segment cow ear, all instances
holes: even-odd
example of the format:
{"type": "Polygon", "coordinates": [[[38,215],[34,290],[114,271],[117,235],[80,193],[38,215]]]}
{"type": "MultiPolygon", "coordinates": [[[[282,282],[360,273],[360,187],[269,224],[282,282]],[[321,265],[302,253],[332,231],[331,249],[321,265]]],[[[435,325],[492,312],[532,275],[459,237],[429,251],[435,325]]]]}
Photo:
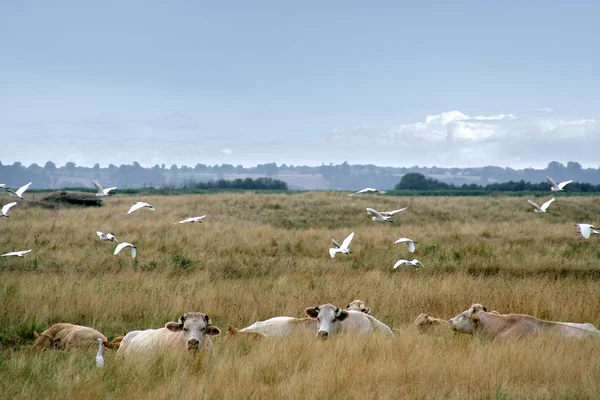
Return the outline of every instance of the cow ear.
{"type": "Polygon", "coordinates": [[[228,325],[227,332],[227,334],[233,335],[237,334],[238,330],[232,326],[230,325],[228,325]]]}
{"type": "Polygon", "coordinates": [[[205,313],[204,319],[207,325],[211,325],[212,323],[211,318],[207,315],[205,313]]]}
{"type": "Polygon", "coordinates": [[[313,319],[317,318],[319,312],[319,308],[317,307],[308,307],[310,308],[306,308],[305,311],[306,315],[313,319]]]}
{"type": "Polygon", "coordinates": [[[178,322],[182,325],[183,325],[187,317],[187,314],[182,314],[184,315],[180,316],[178,322]]]}
{"type": "Polygon", "coordinates": [[[211,325],[206,327],[205,332],[206,335],[215,336],[213,335],[218,335],[221,333],[220,329],[214,326],[211,325]]]}
{"type": "Polygon", "coordinates": [[[343,310],[339,310],[335,317],[337,320],[342,321],[346,319],[349,315],[349,314],[347,311],[343,310]]]}
{"type": "Polygon", "coordinates": [[[482,306],[484,312],[487,312],[487,308],[484,306],[482,306]]]}
{"type": "Polygon", "coordinates": [[[175,332],[179,331],[183,329],[183,323],[181,323],[170,321],[172,322],[168,322],[165,326],[165,328],[173,332],[175,332]]]}
{"type": "Polygon", "coordinates": [[[370,314],[370,308],[365,308],[364,310],[363,308],[363,312],[367,313],[365,314],[370,314]]]}
{"type": "Polygon", "coordinates": [[[480,318],[477,316],[473,316],[472,318],[472,322],[475,327],[479,326],[480,322],[480,318]]]}

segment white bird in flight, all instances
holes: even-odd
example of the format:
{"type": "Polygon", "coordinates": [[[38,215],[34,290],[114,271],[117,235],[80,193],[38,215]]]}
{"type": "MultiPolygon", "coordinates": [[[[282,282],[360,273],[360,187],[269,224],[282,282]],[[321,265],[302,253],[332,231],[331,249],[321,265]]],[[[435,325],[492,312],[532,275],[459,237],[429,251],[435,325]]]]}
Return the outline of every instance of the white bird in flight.
{"type": "Polygon", "coordinates": [[[97,368],[103,368],[104,366],[104,359],[102,353],[103,346],[103,342],[102,338],[98,338],[96,339],[99,343],[99,347],[98,352],[96,356],[96,364],[97,368]]]}
{"type": "Polygon", "coordinates": [[[574,225],[578,227],[580,233],[585,239],[589,239],[592,234],[596,234],[600,235],[600,233],[595,226],[594,226],[590,224],[579,223],[574,225]]]}
{"type": "Polygon", "coordinates": [[[103,241],[114,241],[119,242],[117,238],[115,237],[113,233],[106,233],[106,234],[100,231],[97,231],[96,233],[100,240],[103,241]]]}
{"type": "Polygon", "coordinates": [[[32,251],[32,249],[28,249],[30,250],[18,251],[6,253],[1,255],[2,257],[11,256],[23,257],[23,255],[32,251]]]}
{"type": "Polygon", "coordinates": [[[147,203],[143,202],[136,202],[129,210],[126,214],[130,214],[135,211],[141,208],[143,208],[145,207],[153,211],[155,210],[153,206],[147,203]]]}
{"type": "Polygon", "coordinates": [[[191,217],[183,220],[176,223],[174,224],[192,223],[196,223],[194,222],[200,223],[203,221],[201,220],[207,216],[205,215],[197,217],[191,217]]]}
{"type": "Polygon", "coordinates": [[[399,266],[404,265],[409,265],[415,267],[416,270],[419,269],[419,266],[424,267],[424,266],[419,260],[415,259],[414,259],[411,261],[400,259],[402,260],[399,260],[394,264],[393,269],[397,269],[399,266]]]}
{"type": "Polygon", "coordinates": [[[21,198],[19,199],[23,199],[22,195],[29,187],[32,183],[32,182],[27,183],[29,184],[24,185],[15,191],[11,189],[4,187],[5,190],[10,193],[11,196],[21,198]]]}
{"type": "Polygon", "coordinates": [[[127,242],[122,242],[124,243],[120,243],[116,248],[114,252],[114,255],[116,255],[123,249],[127,247],[131,247],[131,252],[132,258],[134,258],[135,259],[137,255],[136,246],[132,244],[127,242]]]}
{"type": "Polygon", "coordinates": [[[570,183],[574,181],[572,180],[570,180],[562,182],[557,184],[553,179],[547,176],[547,180],[551,185],[551,191],[563,191],[565,186],[570,183]]]}
{"type": "Polygon", "coordinates": [[[537,213],[545,213],[549,211],[546,211],[549,206],[555,199],[556,198],[552,198],[544,203],[540,206],[534,202],[530,200],[528,200],[529,204],[531,204],[534,208],[534,212],[537,213]]]}
{"type": "Polygon", "coordinates": [[[388,222],[392,223],[394,221],[391,221],[391,216],[385,216],[380,213],[376,210],[372,208],[366,208],[366,210],[368,214],[372,215],[371,219],[376,222],[379,221],[384,222],[388,222]]]}
{"type": "Polygon", "coordinates": [[[18,203],[16,202],[10,202],[12,203],[5,204],[2,208],[0,212],[0,217],[9,217],[8,212],[10,209],[12,207],[18,203]]]}
{"type": "Polygon", "coordinates": [[[99,182],[97,180],[93,180],[93,183],[97,190],[96,196],[99,197],[109,196],[113,194],[111,192],[112,191],[117,188],[116,187],[112,187],[104,189],[103,189],[99,182]]]}
{"type": "Polygon", "coordinates": [[[390,217],[397,213],[401,212],[407,209],[409,207],[405,207],[400,209],[389,211],[385,211],[381,212],[380,210],[379,214],[383,216],[388,216],[390,217]]]}
{"type": "Polygon", "coordinates": [[[401,243],[406,243],[410,252],[414,252],[415,250],[415,243],[419,243],[418,242],[408,238],[398,238],[394,243],[394,244],[401,243]]]}
{"type": "Polygon", "coordinates": [[[349,195],[352,196],[353,196],[357,194],[360,194],[373,192],[379,194],[384,194],[387,192],[382,190],[374,188],[365,188],[349,195]]]}
{"type": "Polygon", "coordinates": [[[335,239],[332,239],[332,243],[337,247],[333,248],[330,248],[329,251],[331,258],[335,258],[336,254],[336,253],[349,254],[351,253],[349,246],[354,236],[354,232],[353,232],[342,242],[341,246],[335,239]]]}

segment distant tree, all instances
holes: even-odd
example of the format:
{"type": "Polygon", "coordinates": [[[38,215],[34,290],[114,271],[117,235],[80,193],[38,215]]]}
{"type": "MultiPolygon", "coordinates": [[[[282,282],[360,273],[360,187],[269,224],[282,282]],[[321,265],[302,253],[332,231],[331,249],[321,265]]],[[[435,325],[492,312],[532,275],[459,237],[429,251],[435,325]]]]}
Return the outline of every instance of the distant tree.
{"type": "Polygon", "coordinates": [[[582,165],[576,162],[569,161],[567,164],[567,170],[569,170],[569,172],[573,172],[577,173],[581,171],[582,169],[582,165]]]}
{"type": "Polygon", "coordinates": [[[15,161],[12,166],[12,167],[17,168],[22,168],[23,166],[21,162],[17,161],[15,161]]]}
{"type": "Polygon", "coordinates": [[[132,161],[134,162],[132,163],[133,167],[137,169],[141,169],[142,168],[140,164],[136,161],[132,161]]]}
{"type": "Polygon", "coordinates": [[[195,171],[198,172],[204,172],[207,168],[207,166],[203,164],[199,163],[197,163],[194,168],[195,171]]]}
{"type": "Polygon", "coordinates": [[[28,168],[30,171],[37,172],[41,170],[42,169],[38,164],[34,163],[32,163],[28,168]]]}
{"type": "Polygon", "coordinates": [[[45,164],[44,169],[48,171],[53,171],[57,169],[57,168],[54,162],[50,161],[47,161],[45,164]]]}
{"type": "Polygon", "coordinates": [[[419,173],[407,173],[402,177],[400,182],[394,187],[398,190],[427,190],[427,180],[425,176],[419,173]]]}
{"type": "Polygon", "coordinates": [[[96,171],[100,169],[100,167],[99,163],[95,163],[97,164],[94,164],[93,169],[96,171]]]}
{"type": "Polygon", "coordinates": [[[108,169],[112,171],[117,169],[117,165],[116,167],[115,165],[111,163],[111,164],[108,165],[108,169]]]}
{"type": "Polygon", "coordinates": [[[172,164],[170,168],[170,171],[173,172],[177,172],[178,170],[178,168],[176,164],[172,164]]]}

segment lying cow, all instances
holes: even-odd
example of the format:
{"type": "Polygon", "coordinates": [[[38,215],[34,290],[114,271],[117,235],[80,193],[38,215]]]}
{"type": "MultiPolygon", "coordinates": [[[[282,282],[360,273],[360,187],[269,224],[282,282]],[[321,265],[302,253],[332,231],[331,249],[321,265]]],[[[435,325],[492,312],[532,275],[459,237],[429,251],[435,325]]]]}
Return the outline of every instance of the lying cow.
{"type": "Polygon", "coordinates": [[[351,310],[365,312],[363,313],[370,314],[371,309],[367,307],[365,307],[365,303],[361,300],[355,300],[353,301],[347,305],[346,309],[347,311],[351,310]]]}
{"type": "Polygon", "coordinates": [[[128,333],[123,339],[117,353],[120,358],[124,358],[133,354],[138,354],[151,356],[161,349],[171,348],[183,350],[185,348],[188,352],[197,353],[203,352],[209,354],[214,354],[214,349],[213,344],[209,336],[218,335],[222,332],[216,327],[212,326],[210,317],[203,313],[193,312],[184,314],[179,318],[178,322],[169,322],[162,328],[133,331],[128,333]]]}
{"type": "Polygon", "coordinates": [[[446,325],[449,321],[438,318],[431,317],[426,314],[422,313],[415,319],[414,323],[417,328],[419,332],[423,333],[429,330],[435,326],[439,326],[446,325]]]}
{"type": "Polygon", "coordinates": [[[392,335],[393,333],[389,327],[372,316],[360,311],[349,310],[351,311],[342,310],[335,306],[330,304],[327,304],[316,307],[309,307],[304,312],[311,318],[316,320],[317,324],[317,337],[325,339],[337,333],[348,332],[356,334],[370,334],[374,332],[382,332],[387,335],[392,335]]]}
{"type": "Polygon", "coordinates": [[[505,339],[520,338],[525,336],[547,332],[553,332],[558,334],[563,337],[585,338],[586,337],[600,337],[600,332],[596,332],[590,329],[585,329],[589,324],[583,324],[565,323],[541,320],[532,316],[519,314],[499,314],[491,312],[487,312],[486,308],[480,304],[473,304],[469,309],[461,313],[448,321],[448,324],[451,329],[458,332],[480,335],[486,337],[501,339],[505,339]]]}
{"type": "Polygon", "coordinates": [[[311,334],[315,332],[317,327],[316,321],[310,318],[299,318],[283,316],[278,316],[262,321],[258,321],[247,327],[238,330],[241,333],[248,333],[253,332],[261,334],[268,337],[280,337],[297,336],[305,334],[311,334]]]}
{"type": "Polygon", "coordinates": [[[34,346],[40,349],[48,348],[63,349],[69,349],[73,347],[88,346],[97,345],[97,339],[102,339],[104,347],[113,348],[113,343],[108,341],[106,337],[99,331],[90,327],[66,323],[59,323],[53,325],[42,333],[34,332],[35,341],[34,346]]]}

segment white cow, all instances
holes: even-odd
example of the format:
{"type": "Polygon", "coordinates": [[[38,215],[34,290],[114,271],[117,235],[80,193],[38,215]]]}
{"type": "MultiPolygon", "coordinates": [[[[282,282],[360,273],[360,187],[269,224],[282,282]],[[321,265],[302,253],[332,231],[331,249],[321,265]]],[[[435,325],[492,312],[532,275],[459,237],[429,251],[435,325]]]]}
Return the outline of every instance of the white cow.
{"type": "Polygon", "coordinates": [[[255,332],[260,333],[268,337],[281,337],[296,336],[304,334],[310,334],[314,333],[317,327],[316,321],[310,318],[298,318],[283,316],[278,316],[262,321],[258,321],[247,327],[238,330],[241,332],[255,332]]]}
{"type": "Polygon", "coordinates": [[[372,316],[360,311],[350,310],[347,311],[330,304],[325,304],[320,306],[307,308],[305,312],[309,317],[316,320],[317,324],[317,337],[325,339],[338,333],[347,332],[360,335],[365,334],[370,334],[376,332],[382,332],[387,335],[392,335],[393,333],[389,327],[372,316]]]}
{"type": "Polygon", "coordinates": [[[139,330],[130,332],[123,338],[117,354],[120,358],[124,358],[134,354],[150,356],[162,349],[172,348],[178,351],[185,349],[193,353],[204,352],[210,354],[214,353],[213,344],[209,336],[220,334],[220,330],[216,327],[212,326],[210,317],[203,313],[194,312],[184,314],[179,318],[178,322],[168,322],[163,328],[155,329],[139,330]]]}

